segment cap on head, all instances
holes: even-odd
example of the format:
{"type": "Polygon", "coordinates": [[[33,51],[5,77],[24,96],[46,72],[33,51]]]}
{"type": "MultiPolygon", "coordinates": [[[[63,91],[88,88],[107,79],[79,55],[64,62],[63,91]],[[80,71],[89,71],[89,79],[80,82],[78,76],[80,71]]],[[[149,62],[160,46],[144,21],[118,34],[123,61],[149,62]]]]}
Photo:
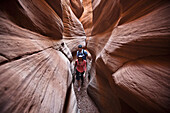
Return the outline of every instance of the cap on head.
{"type": "Polygon", "coordinates": [[[83,58],[83,55],[79,55],[78,58],[83,58]]]}
{"type": "Polygon", "coordinates": [[[78,48],[82,48],[82,45],[78,45],[78,48]]]}

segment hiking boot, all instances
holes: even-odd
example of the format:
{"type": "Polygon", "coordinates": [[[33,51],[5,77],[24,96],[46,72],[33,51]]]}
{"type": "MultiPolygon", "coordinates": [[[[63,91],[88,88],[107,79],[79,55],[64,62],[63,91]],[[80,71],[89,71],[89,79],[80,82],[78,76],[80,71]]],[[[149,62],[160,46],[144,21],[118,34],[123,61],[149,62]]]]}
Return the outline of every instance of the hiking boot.
{"type": "Polygon", "coordinates": [[[79,87],[78,90],[79,93],[81,87],[79,87]]]}

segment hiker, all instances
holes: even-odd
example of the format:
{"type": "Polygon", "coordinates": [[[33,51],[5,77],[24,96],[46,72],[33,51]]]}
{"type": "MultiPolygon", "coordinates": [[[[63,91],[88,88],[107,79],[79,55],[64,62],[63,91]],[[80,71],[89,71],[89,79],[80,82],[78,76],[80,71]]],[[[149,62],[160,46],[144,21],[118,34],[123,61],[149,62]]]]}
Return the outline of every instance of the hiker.
{"type": "Polygon", "coordinates": [[[78,90],[79,92],[81,87],[80,84],[80,78],[81,80],[81,85],[83,86],[85,76],[86,68],[86,60],[83,59],[83,55],[79,55],[78,58],[79,59],[76,59],[75,65],[76,75],[76,79],[78,82],[78,90]]]}
{"type": "MultiPolygon", "coordinates": [[[[86,60],[86,67],[90,66],[89,65],[88,63],[90,62],[87,60],[87,57],[91,59],[91,57],[89,57],[87,51],[83,49],[82,50],[82,45],[78,45],[77,57],[77,59],[79,55],[83,55],[83,59],[86,60]]],[[[85,74],[86,75],[88,76],[88,81],[90,81],[91,76],[89,70],[88,69],[90,68],[87,68],[87,70],[85,74]]]]}
{"type": "Polygon", "coordinates": [[[86,60],[86,58],[88,55],[87,51],[83,49],[82,50],[82,45],[78,45],[77,57],[77,59],[79,55],[82,55],[84,60],[86,60]]]}

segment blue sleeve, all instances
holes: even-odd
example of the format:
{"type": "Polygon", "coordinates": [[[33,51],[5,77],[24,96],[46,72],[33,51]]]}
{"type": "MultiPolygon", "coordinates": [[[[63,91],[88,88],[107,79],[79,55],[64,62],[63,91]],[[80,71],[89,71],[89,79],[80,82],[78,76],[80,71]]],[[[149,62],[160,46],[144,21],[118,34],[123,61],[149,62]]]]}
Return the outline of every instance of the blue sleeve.
{"type": "Polygon", "coordinates": [[[84,50],[84,54],[87,55],[88,54],[86,50],[84,50]]]}
{"type": "Polygon", "coordinates": [[[77,58],[78,56],[78,50],[77,52],[77,58]]]}

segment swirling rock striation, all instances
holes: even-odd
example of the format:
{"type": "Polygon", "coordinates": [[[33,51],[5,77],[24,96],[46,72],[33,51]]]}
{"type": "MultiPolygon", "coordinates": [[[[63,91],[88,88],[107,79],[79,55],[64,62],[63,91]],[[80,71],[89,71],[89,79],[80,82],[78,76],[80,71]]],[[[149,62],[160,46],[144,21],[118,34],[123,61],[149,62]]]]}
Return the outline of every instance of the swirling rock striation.
{"type": "Polygon", "coordinates": [[[77,104],[75,95],[73,90],[72,81],[72,75],[70,69],[70,62],[73,58],[71,53],[75,51],[78,44],[80,42],[85,45],[85,38],[86,38],[83,27],[81,23],[73,12],[79,10],[77,9],[72,10],[70,1],[64,0],[1,0],[0,3],[0,71],[0,113],[21,113],[25,112],[30,113],[57,113],[61,112],[68,113],[73,113],[77,112],[77,104]],[[80,29],[78,33],[76,29],[80,29]]]}
{"type": "Polygon", "coordinates": [[[90,0],[83,0],[84,11],[80,19],[79,19],[83,26],[86,34],[87,38],[91,36],[93,19],[92,5],[92,1],[90,0]]]}
{"type": "Polygon", "coordinates": [[[91,73],[91,74],[95,76],[91,82],[88,88],[88,92],[98,107],[101,113],[134,113],[138,112],[143,113],[165,113],[170,112],[169,106],[170,102],[170,69],[169,71],[170,63],[169,59],[170,55],[170,21],[169,19],[170,5],[169,1],[159,0],[131,0],[109,0],[105,1],[99,0],[94,0],[92,4],[93,8],[93,23],[92,36],[89,38],[87,46],[92,55],[95,67],[91,73]]]}

